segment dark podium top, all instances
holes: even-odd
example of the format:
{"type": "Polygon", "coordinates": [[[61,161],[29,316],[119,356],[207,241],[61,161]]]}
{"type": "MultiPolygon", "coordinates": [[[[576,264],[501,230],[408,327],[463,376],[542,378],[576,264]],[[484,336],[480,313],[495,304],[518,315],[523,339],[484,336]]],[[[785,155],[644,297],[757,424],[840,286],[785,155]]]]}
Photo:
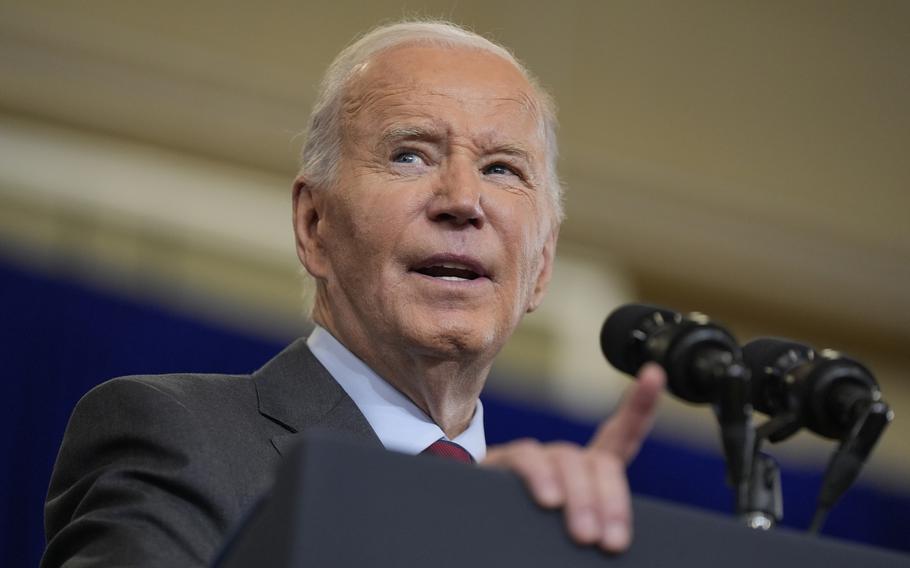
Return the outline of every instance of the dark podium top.
{"type": "Polygon", "coordinates": [[[474,467],[427,456],[411,457],[374,448],[365,448],[328,433],[307,433],[280,470],[275,487],[227,546],[218,565],[224,568],[249,567],[376,567],[431,566],[436,568],[485,566],[554,567],[692,567],[715,566],[752,568],[822,566],[826,568],[849,567],[909,567],[910,557],[878,549],[807,536],[784,529],[765,532],[748,529],[731,518],[674,506],[641,497],[633,499],[635,536],[629,552],[614,557],[594,548],[576,546],[566,534],[560,512],[539,509],[531,500],[521,481],[510,473],[474,467]]]}

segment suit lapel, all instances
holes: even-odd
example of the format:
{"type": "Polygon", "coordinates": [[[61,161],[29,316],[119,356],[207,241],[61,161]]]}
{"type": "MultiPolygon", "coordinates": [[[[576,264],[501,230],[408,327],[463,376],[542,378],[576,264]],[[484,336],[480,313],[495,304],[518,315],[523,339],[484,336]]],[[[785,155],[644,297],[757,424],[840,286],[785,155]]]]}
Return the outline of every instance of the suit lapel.
{"type": "Polygon", "coordinates": [[[332,430],[370,444],[381,445],[380,441],[361,412],[350,398],[309,350],[304,339],[298,339],[259,370],[253,374],[253,381],[256,388],[260,414],[284,426],[289,432],[272,437],[271,441],[278,452],[283,455],[304,429],[317,427],[332,430]]]}

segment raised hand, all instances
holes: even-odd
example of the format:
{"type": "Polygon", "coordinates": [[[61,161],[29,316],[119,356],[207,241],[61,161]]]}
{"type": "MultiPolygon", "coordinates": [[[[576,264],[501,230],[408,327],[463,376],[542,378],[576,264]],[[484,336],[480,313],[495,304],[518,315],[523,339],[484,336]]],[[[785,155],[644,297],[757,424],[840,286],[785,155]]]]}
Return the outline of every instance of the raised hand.
{"type": "Polygon", "coordinates": [[[510,469],[523,478],[537,503],[546,508],[563,507],[568,531],[575,541],[582,544],[596,544],[613,553],[627,549],[631,540],[631,511],[629,490],[625,470],[637,453],[653,422],[658,399],[666,381],[664,370],[655,364],[648,364],[639,371],[638,379],[626,394],[615,413],[601,425],[589,443],[584,447],[565,442],[543,444],[535,440],[525,439],[490,448],[483,465],[510,469]]]}

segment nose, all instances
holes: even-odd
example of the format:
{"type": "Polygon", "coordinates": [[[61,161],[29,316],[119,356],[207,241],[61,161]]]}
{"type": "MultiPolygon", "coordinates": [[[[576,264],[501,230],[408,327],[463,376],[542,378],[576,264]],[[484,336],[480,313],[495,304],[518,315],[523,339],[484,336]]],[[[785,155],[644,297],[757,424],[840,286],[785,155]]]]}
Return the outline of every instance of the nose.
{"type": "Polygon", "coordinates": [[[469,160],[452,159],[442,169],[432,198],[428,207],[428,216],[432,221],[450,224],[457,227],[470,226],[477,228],[482,228],[485,222],[485,216],[482,200],[482,181],[479,176],[479,172],[469,160]]]}

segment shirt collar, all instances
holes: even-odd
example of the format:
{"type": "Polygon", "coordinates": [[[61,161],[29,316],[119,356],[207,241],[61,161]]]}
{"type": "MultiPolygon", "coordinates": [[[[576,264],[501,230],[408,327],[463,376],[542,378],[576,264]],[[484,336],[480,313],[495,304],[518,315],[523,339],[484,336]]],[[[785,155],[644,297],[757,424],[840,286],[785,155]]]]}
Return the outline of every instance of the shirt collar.
{"type": "MultiPolygon", "coordinates": [[[[449,440],[439,426],[409,399],[378,375],[326,330],[317,325],[307,340],[307,344],[314,355],[356,404],[387,449],[414,455],[418,454],[431,444],[440,439],[449,440]]],[[[483,406],[478,398],[474,414],[466,430],[454,439],[450,440],[464,447],[478,463],[486,456],[486,446],[483,422],[483,406]]]]}

